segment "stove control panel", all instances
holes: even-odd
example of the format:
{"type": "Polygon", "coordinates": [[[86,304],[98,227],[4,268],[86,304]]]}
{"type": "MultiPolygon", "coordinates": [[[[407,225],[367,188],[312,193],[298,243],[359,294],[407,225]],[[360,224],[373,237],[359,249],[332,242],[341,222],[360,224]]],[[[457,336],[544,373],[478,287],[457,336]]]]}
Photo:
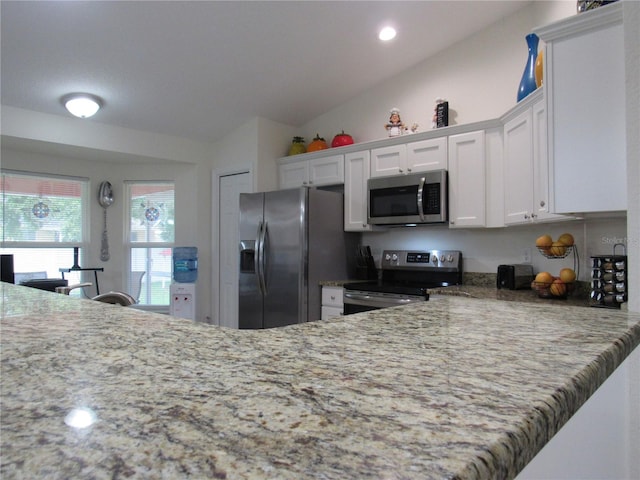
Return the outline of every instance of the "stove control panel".
{"type": "Polygon", "coordinates": [[[438,269],[457,270],[461,268],[462,264],[462,252],[453,250],[436,250],[426,251],[404,250],[383,250],[381,265],[382,269],[404,270],[425,269],[438,269]]]}

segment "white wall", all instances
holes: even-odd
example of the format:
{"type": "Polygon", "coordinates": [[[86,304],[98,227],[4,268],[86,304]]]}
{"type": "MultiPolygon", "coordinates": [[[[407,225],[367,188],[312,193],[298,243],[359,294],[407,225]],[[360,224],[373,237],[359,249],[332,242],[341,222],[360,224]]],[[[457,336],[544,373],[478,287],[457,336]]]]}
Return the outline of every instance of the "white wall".
{"type": "Polygon", "coordinates": [[[576,8],[574,1],[537,1],[503,20],[381,84],[304,125],[299,129],[298,134],[310,140],[318,133],[330,142],[334,135],[343,130],[353,136],[356,142],[365,142],[386,137],[385,125],[389,117],[389,110],[393,107],[399,107],[404,124],[420,123],[420,131],[430,130],[435,97],[444,97],[449,101],[450,115],[450,125],[470,123],[499,117],[516,104],[517,89],[527,60],[527,48],[525,37],[535,27],[575,14],[576,8]]]}

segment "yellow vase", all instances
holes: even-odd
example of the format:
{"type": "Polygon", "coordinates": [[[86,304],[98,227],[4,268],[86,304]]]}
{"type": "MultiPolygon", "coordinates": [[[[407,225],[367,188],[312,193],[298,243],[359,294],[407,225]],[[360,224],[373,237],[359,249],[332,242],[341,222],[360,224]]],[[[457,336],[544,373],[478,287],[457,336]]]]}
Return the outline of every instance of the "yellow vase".
{"type": "Polygon", "coordinates": [[[541,50],[538,54],[536,59],[535,66],[535,79],[537,88],[538,88],[542,85],[543,81],[543,51],[541,50]]]}

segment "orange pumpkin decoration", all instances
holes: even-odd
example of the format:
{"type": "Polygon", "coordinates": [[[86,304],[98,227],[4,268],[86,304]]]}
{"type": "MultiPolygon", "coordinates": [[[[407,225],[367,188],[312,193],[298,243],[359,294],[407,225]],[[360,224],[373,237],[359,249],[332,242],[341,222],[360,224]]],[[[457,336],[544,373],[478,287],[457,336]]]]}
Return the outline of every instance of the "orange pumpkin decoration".
{"type": "Polygon", "coordinates": [[[323,150],[328,148],[328,146],[324,138],[319,137],[319,133],[316,136],[307,148],[307,152],[310,152],[323,150]]]}

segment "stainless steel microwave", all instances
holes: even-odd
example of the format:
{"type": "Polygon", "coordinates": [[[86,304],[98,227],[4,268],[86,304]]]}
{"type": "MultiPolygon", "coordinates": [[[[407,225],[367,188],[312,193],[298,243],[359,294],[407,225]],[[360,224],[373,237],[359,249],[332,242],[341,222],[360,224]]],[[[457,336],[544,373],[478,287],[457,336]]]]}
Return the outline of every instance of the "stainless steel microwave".
{"type": "Polygon", "coordinates": [[[448,197],[447,170],[435,170],[431,171],[396,176],[369,178],[368,183],[368,223],[372,225],[397,225],[443,223],[448,221],[448,197]]]}

